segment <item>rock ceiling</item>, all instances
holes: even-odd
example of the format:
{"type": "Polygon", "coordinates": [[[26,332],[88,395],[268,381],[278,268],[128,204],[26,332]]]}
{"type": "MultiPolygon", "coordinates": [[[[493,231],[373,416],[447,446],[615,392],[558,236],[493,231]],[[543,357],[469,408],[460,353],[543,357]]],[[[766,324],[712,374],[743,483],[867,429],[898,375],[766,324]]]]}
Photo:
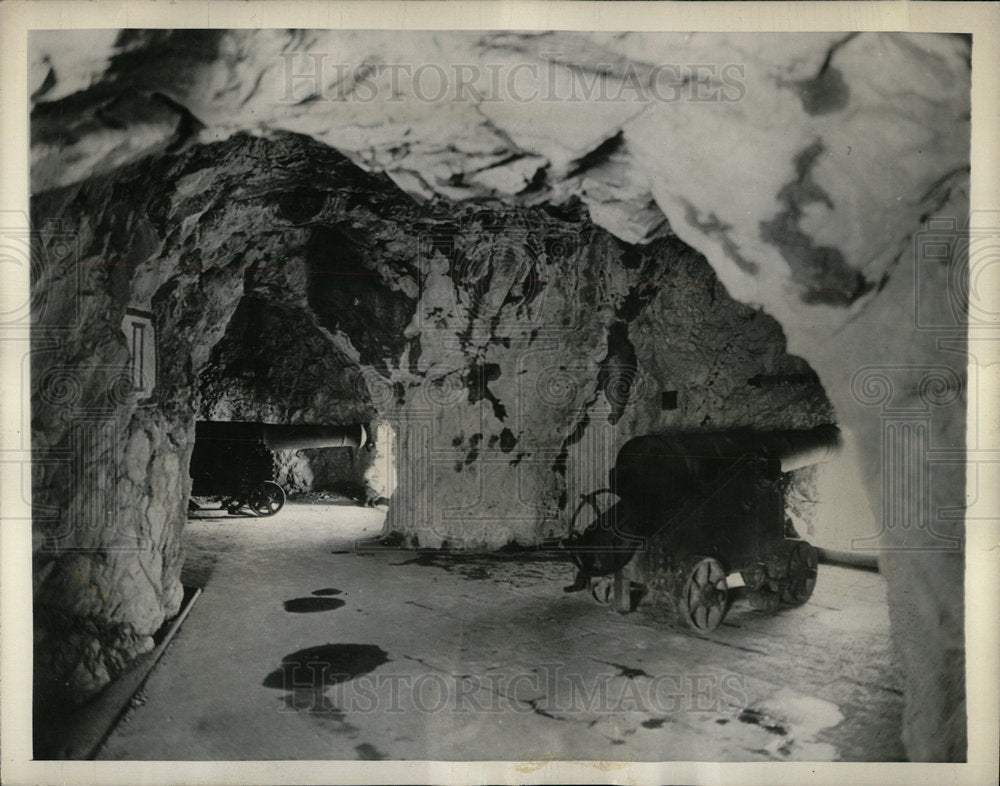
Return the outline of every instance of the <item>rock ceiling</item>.
{"type": "Polygon", "coordinates": [[[346,154],[363,168],[385,172],[415,198],[493,198],[516,203],[562,202],[576,195],[587,205],[595,223],[628,242],[647,242],[666,227],[706,255],[734,298],[764,307],[781,321],[804,318],[838,324],[845,309],[882,284],[920,220],[943,202],[952,184],[966,174],[969,158],[969,42],[960,36],[905,34],[662,34],[240,30],[236,31],[131,31],[121,34],[33,33],[31,70],[34,191],[71,182],[156,151],[219,139],[241,130],[266,135],[283,130],[306,134],[346,154]]]}

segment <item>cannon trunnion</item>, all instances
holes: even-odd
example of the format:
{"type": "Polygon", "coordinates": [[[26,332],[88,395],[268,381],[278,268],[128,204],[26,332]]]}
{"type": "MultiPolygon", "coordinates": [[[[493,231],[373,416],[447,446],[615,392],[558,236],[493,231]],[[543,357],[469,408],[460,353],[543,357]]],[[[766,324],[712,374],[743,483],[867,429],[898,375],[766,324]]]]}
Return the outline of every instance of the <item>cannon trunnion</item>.
{"type": "Polygon", "coordinates": [[[629,611],[639,594],[644,601],[667,607],[696,631],[709,632],[721,624],[729,605],[727,576],[740,573],[752,608],[774,612],[781,604],[800,605],[810,598],[817,579],[817,554],[814,547],[798,536],[785,513],[785,493],[793,470],[831,459],[840,450],[841,438],[836,426],[821,426],[810,430],[759,433],[748,431],[682,433],[635,437],[623,446],[609,475],[610,487],[583,496],[574,514],[570,536],[564,544],[579,569],[575,590],[590,586],[598,601],[611,602],[623,613],[629,611]],[[593,579],[614,576],[613,586],[593,579]]]}

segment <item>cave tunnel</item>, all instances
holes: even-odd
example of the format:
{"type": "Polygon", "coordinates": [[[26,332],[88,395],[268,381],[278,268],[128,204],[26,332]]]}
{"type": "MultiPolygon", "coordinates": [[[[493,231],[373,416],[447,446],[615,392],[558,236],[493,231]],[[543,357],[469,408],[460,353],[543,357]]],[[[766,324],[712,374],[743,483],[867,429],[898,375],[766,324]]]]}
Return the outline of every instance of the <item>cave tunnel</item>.
{"type": "MultiPolygon", "coordinates": [[[[748,193],[649,152],[672,122],[688,145],[705,136],[685,105],[674,121],[650,114],[535,147],[519,137],[521,118],[455,119],[450,145],[412,139],[387,118],[383,148],[351,147],[354,116],[326,125],[329,103],[263,104],[252,120],[196,87],[232,67],[226,46],[307,46],[274,31],[129,31],[106,41],[112,55],[91,85],[60,87],[55,65],[34,94],[32,220],[48,263],[33,267],[31,391],[36,759],[548,759],[760,761],[965,760],[962,536],[965,360],[907,321],[913,292],[952,287],[957,256],[925,269],[899,262],[930,213],[961,214],[969,154],[960,94],[934,116],[957,142],[925,159],[909,190],[923,200],[866,219],[867,202],[825,169],[832,140],[865,135],[863,107],[842,120],[851,74],[877,56],[902,73],[922,46],[967,85],[961,39],[858,37],[831,48],[843,72],[836,102],[775,93],[804,144],[756,151],[788,165],[768,207],[745,207],[748,193]],[[856,232],[892,248],[859,264],[856,232]],[[270,440],[283,429],[330,436],[328,443],[270,440]],[[748,241],[728,205],[755,215],[748,241]],[[822,458],[789,465],[802,447],[819,448],[822,458]],[[828,230],[809,224],[817,209],[830,211],[828,230]],[[147,134],[123,152],[122,134],[147,134]]],[[[516,43],[454,34],[470,58],[516,43]]],[[[825,53],[832,38],[799,36],[787,52],[825,53]]],[[[53,62],[56,35],[33,38],[32,62],[53,62]]],[[[963,312],[936,298],[954,324],[936,330],[961,337],[963,312]]],[[[567,62],[597,55],[567,33],[567,62]]]]}

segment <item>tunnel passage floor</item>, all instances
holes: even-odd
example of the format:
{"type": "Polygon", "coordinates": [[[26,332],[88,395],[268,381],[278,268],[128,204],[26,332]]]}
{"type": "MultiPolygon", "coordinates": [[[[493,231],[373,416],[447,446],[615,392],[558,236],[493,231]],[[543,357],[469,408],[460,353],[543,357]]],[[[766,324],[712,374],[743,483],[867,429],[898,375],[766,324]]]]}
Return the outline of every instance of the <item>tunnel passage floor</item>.
{"type": "Polygon", "coordinates": [[[764,616],[737,599],[721,628],[704,638],[664,625],[642,609],[621,617],[584,593],[563,593],[574,575],[571,565],[536,556],[454,559],[445,556],[375,548],[363,542],[379,534],[384,513],[349,505],[290,503],[273,519],[205,514],[188,522],[184,581],[204,586],[203,594],[98,758],[143,760],[374,759],[489,760],[747,761],[900,760],[899,723],[901,695],[889,643],[884,581],[875,573],[822,565],[815,595],[807,605],[764,616]]]}

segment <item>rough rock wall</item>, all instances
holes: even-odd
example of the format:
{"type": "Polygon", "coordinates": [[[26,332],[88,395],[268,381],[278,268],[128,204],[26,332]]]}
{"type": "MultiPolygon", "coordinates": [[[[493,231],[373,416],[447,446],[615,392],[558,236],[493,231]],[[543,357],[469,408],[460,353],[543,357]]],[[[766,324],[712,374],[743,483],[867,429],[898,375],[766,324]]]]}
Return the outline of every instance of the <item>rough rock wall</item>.
{"type": "Polygon", "coordinates": [[[785,328],[790,350],[808,360],[870,462],[868,491],[882,527],[863,547],[878,552],[890,582],[893,634],[907,673],[906,747],[912,759],[960,758],[964,755],[962,513],[965,503],[961,453],[966,384],[964,352],[968,206],[962,202],[969,162],[969,39],[961,36],[827,33],[808,35],[332,32],[328,31],[133,31],[79,41],[58,33],[36,33],[33,42],[33,182],[38,190],[75,181],[157,150],[181,148],[201,135],[214,139],[244,128],[298,130],[343,151],[368,168],[387,172],[411,194],[459,199],[488,196],[521,203],[557,202],[579,195],[595,222],[627,241],[649,241],[666,226],[703,254],[736,300],[762,305],[785,328]],[[478,91],[465,90],[453,77],[438,99],[411,78],[392,83],[392,64],[478,65],[478,91]],[[517,66],[519,100],[504,100],[505,77],[517,66]],[[908,411],[930,419],[896,429],[908,411]],[[500,94],[491,88],[489,64],[501,73],[500,94]],[[715,64],[698,74],[682,63],[715,64]],[[920,238],[943,235],[933,251],[920,238]],[[903,434],[913,441],[903,446],[887,439],[903,434]]]}
{"type": "Polygon", "coordinates": [[[366,485],[375,457],[372,447],[355,448],[313,449],[275,451],[276,479],[288,492],[313,491],[333,491],[353,497],[360,494],[366,485]]]}
{"type": "Polygon", "coordinates": [[[368,422],[375,414],[357,374],[357,364],[338,350],[318,325],[312,324],[301,307],[272,302],[255,295],[244,297],[230,320],[224,336],[214,347],[208,361],[199,373],[200,419],[209,420],[255,421],[292,424],[305,423],[340,425],[368,422]]]}
{"type": "MultiPolygon", "coordinates": [[[[190,484],[187,472],[199,404],[198,376],[244,295],[269,298],[290,308],[302,307],[304,269],[280,265],[310,234],[281,216],[287,178],[304,169],[303,148],[242,138],[231,144],[158,159],[35,198],[32,218],[40,224],[58,218],[58,232],[42,238],[52,255],[35,273],[32,346],[32,438],[37,457],[33,479],[37,691],[55,703],[89,696],[130,660],[151,646],[150,636],[180,605],[181,534],[190,484]],[[158,377],[153,397],[141,401],[133,394],[121,318],[129,305],[152,312],[157,331],[158,377]],[[69,237],[69,250],[54,256],[69,237]]],[[[347,204],[332,204],[331,211],[346,217],[357,204],[356,169],[331,152],[326,169],[347,204]]],[[[382,194],[365,179],[364,195],[377,201],[382,194]]],[[[311,324],[302,310],[303,331],[311,324]]]]}
{"type": "Polygon", "coordinates": [[[471,208],[462,212],[472,219],[454,227],[431,255],[418,309],[406,332],[413,340],[391,380],[378,381],[373,396],[399,432],[398,463],[400,481],[386,527],[404,534],[412,545],[488,548],[564,535],[579,495],[607,485],[608,472],[621,443],[652,428],[805,427],[828,421],[832,414],[818,382],[803,362],[784,354],[782,331],[771,318],[729,299],[700,255],[669,237],[640,248],[629,246],[597,229],[576,212],[514,214],[515,221],[496,222],[496,211],[471,208]],[[799,382],[776,394],[757,381],[787,375],[798,371],[799,382]],[[663,394],[677,400],[663,410],[663,394]]]}
{"type": "Polygon", "coordinates": [[[899,259],[881,293],[862,314],[836,330],[826,331],[821,323],[800,331],[799,341],[812,342],[814,362],[827,370],[837,363],[851,372],[824,386],[843,422],[849,423],[860,450],[865,487],[878,518],[878,530],[855,543],[856,550],[878,553],[880,569],[887,578],[890,619],[896,647],[908,680],[903,739],[911,759],[961,761],[966,757],[964,614],[964,552],[966,504],[974,503],[983,480],[975,469],[977,452],[987,446],[981,442],[966,443],[966,414],[978,412],[980,396],[988,395],[979,380],[978,346],[968,344],[973,329],[986,326],[988,318],[968,296],[969,257],[976,247],[976,228],[967,236],[969,211],[967,184],[957,183],[938,212],[932,213],[908,246],[901,248],[899,259]],[[971,472],[971,500],[965,497],[967,459],[971,472]]]}

